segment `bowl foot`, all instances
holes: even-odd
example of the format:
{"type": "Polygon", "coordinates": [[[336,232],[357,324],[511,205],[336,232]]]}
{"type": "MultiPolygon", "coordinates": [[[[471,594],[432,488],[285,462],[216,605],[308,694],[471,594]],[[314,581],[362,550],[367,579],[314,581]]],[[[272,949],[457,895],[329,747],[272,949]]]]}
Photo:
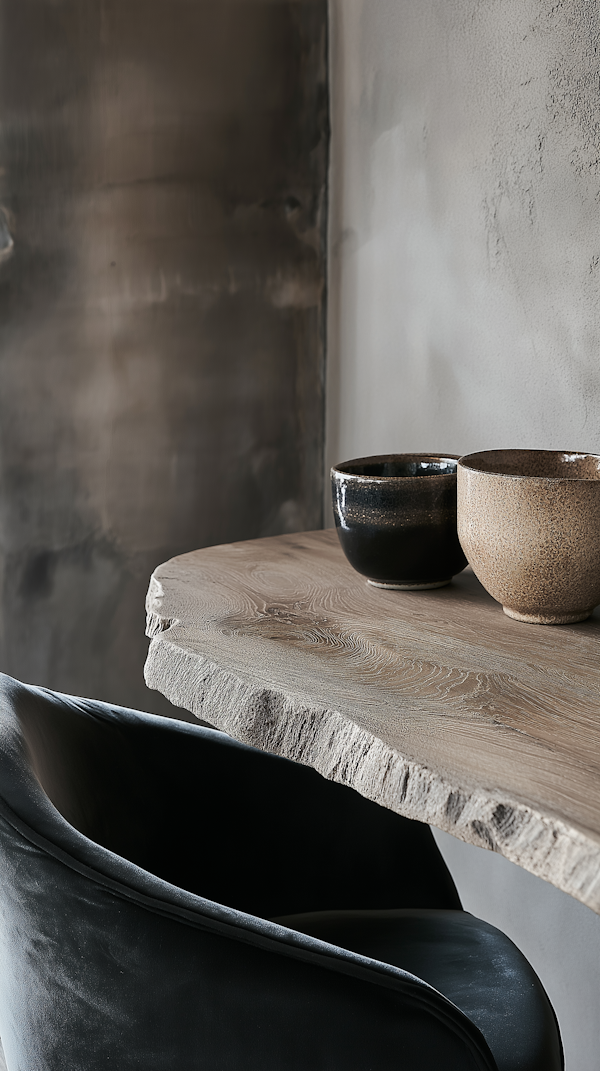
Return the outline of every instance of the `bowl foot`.
{"type": "Polygon", "coordinates": [[[525,614],[503,606],[504,613],[511,618],[522,622],[539,624],[544,625],[556,625],[574,623],[586,620],[591,614],[591,610],[560,614],[525,614]]]}
{"type": "Polygon", "coordinates": [[[448,578],[443,580],[427,583],[406,584],[400,583],[394,583],[380,582],[368,579],[367,583],[375,587],[379,588],[397,590],[425,590],[439,588],[449,584],[452,578],[448,578]]]}

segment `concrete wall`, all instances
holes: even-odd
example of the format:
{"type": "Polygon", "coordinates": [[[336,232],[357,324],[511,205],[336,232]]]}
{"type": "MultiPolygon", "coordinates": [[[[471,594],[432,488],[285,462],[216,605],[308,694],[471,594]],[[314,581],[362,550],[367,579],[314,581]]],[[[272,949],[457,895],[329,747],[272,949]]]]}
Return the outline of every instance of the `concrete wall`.
{"type": "Polygon", "coordinates": [[[166,713],[167,703],[144,687],[144,598],[151,569],[167,557],[204,545],[320,526],[321,520],[324,236],[327,147],[326,0],[0,0],[0,406],[0,668],[27,681],[166,713]]]}
{"type": "MultiPolygon", "coordinates": [[[[331,0],[332,143],[328,381],[328,463],[381,451],[440,450],[459,453],[498,445],[600,450],[600,98],[598,90],[599,8],[586,0],[344,0],[331,0]]],[[[532,959],[556,1006],[565,1041],[568,1071],[591,1071],[600,1066],[600,919],[574,901],[492,854],[440,837],[466,906],[504,928],[532,959]]]]}

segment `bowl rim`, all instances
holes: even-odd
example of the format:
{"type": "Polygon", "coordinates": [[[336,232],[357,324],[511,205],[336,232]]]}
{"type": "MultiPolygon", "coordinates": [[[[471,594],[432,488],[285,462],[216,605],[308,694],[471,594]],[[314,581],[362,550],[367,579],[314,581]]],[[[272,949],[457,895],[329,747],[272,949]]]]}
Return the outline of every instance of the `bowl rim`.
{"type": "Polygon", "coordinates": [[[363,481],[373,484],[394,481],[422,479],[426,480],[456,478],[461,455],[444,452],[406,452],[402,453],[391,453],[354,458],[332,466],[330,472],[331,477],[339,476],[357,481],[363,481]],[[346,467],[354,465],[383,463],[394,460],[401,460],[408,461],[415,460],[448,461],[456,462],[456,467],[454,471],[445,473],[422,473],[417,476],[378,476],[344,471],[346,467]]]}
{"type": "Polygon", "coordinates": [[[462,456],[458,462],[458,467],[483,475],[497,477],[507,480],[528,480],[536,482],[555,483],[600,483],[600,455],[589,451],[536,449],[522,448],[499,448],[489,450],[473,452],[462,456]],[[578,459],[593,458],[598,462],[598,478],[583,476],[536,476],[525,474],[503,472],[499,470],[481,468],[471,463],[474,459],[499,454],[517,454],[542,455],[564,458],[578,459]]]}

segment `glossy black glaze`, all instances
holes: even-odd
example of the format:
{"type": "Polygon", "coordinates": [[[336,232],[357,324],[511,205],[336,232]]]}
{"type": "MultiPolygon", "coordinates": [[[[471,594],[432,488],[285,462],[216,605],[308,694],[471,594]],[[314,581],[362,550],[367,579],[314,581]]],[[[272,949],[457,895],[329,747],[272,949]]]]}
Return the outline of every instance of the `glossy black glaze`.
{"type": "Polygon", "coordinates": [[[337,466],[331,470],[334,517],[342,549],[353,568],[375,583],[403,586],[442,584],[464,569],[467,562],[458,540],[456,521],[456,476],[457,458],[451,455],[401,454],[356,459],[337,466]]]}

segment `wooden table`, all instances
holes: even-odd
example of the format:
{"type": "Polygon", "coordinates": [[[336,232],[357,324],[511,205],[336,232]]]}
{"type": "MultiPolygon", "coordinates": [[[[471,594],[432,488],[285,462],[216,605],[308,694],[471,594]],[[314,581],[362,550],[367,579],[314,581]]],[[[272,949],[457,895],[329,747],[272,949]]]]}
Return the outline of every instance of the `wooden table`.
{"type": "Polygon", "coordinates": [[[572,626],[544,627],[510,621],[468,570],[445,589],[409,593],[372,588],[346,564],[333,530],[212,547],[172,559],[154,572],[148,595],[148,633],[152,638],[145,673],[148,686],[239,740],[309,765],[403,815],[426,821],[468,842],[497,851],[600,912],[600,616],[572,626]]]}

